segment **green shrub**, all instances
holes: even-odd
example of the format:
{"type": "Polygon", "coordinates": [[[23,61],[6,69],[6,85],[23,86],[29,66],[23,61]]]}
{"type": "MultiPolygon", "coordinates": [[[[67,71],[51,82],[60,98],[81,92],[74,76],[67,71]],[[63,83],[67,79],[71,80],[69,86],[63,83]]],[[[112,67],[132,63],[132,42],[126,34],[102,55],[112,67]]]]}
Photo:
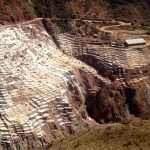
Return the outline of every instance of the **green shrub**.
{"type": "Polygon", "coordinates": [[[135,24],[135,22],[131,22],[131,25],[134,26],[135,24]]]}
{"type": "Polygon", "coordinates": [[[99,34],[98,33],[99,30],[95,27],[91,26],[90,28],[89,35],[92,36],[95,34],[99,34]]]}
{"type": "Polygon", "coordinates": [[[149,35],[150,35],[150,31],[147,31],[146,34],[149,35]]]}
{"type": "Polygon", "coordinates": [[[124,3],[120,0],[110,0],[110,3],[113,8],[116,8],[118,4],[119,5],[122,5],[124,3]]]}
{"type": "Polygon", "coordinates": [[[4,0],[8,3],[12,3],[12,0],[4,0]]]}
{"type": "Polygon", "coordinates": [[[127,146],[133,145],[134,143],[134,141],[132,140],[128,140],[127,142],[127,146]]]}
{"type": "Polygon", "coordinates": [[[81,143],[80,144],[80,140],[77,140],[77,142],[74,146],[74,148],[75,148],[79,147],[81,143]]]}
{"type": "Polygon", "coordinates": [[[141,26],[145,26],[144,23],[141,23],[141,26]]]}
{"type": "Polygon", "coordinates": [[[121,131],[128,131],[128,128],[125,126],[124,125],[121,129],[121,131]]]}
{"type": "Polygon", "coordinates": [[[0,20],[0,24],[4,25],[4,22],[0,20]]]}
{"type": "Polygon", "coordinates": [[[67,32],[71,31],[71,30],[68,24],[68,19],[51,19],[51,21],[57,25],[60,29],[62,32],[67,32]]]}

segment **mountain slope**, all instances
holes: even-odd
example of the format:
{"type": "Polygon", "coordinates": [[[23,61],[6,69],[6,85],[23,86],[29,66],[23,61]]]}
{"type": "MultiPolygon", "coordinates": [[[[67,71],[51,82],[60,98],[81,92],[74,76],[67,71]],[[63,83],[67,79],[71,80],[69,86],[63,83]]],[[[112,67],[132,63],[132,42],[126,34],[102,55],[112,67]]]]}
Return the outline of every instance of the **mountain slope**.
{"type": "Polygon", "coordinates": [[[87,131],[81,132],[79,134],[73,135],[64,139],[59,141],[58,143],[54,143],[47,147],[35,150],[67,150],[85,150],[83,149],[90,150],[101,150],[99,149],[106,150],[110,149],[115,150],[115,149],[128,150],[130,149],[135,150],[149,150],[150,146],[149,135],[150,131],[149,130],[149,120],[143,120],[136,118],[135,117],[129,125],[114,124],[112,125],[110,124],[96,128],[91,129],[87,131]]]}
{"type": "Polygon", "coordinates": [[[130,22],[149,22],[150,14],[150,4],[149,0],[140,1],[130,0],[126,1],[122,0],[109,0],[105,1],[99,0],[53,0],[24,0],[20,1],[16,0],[1,0],[0,5],[0,22],[1,24],[5,24],[9,22],[14,22],[24,20],[29,20],[36,17],[50,17],[71,18],[81,18],[100,19],[104,20],[113,19],[120,20],[130,22]]]}

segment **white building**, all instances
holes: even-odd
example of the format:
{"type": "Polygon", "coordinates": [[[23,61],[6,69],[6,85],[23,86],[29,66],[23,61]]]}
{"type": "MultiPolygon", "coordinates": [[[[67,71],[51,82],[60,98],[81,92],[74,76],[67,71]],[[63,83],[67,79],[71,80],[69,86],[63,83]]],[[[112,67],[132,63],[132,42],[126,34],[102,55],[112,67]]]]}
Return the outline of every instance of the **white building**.
{"type": "Polygon", "coordinates": [[[129,46],[142,45],[146,44],[146,41],[142,38],[138,38],[136,39],[129,39],[125,40],[125,46],[129,46]]]}

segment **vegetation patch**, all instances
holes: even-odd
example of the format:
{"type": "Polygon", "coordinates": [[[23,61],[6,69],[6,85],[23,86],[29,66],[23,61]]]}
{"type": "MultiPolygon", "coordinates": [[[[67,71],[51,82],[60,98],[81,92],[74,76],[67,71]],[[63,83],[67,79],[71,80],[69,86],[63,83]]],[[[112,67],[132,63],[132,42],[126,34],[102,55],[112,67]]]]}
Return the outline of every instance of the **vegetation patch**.
{"type": "Polygon", "coordinates": [[[116,8],[118,4],[119,5],[122,5],[123,3],[123,1],[121,0],[110,0],[110,3],[113,8],[116,8]]]}
{"type": "Polygon", "coordinates": [[[1,19],[0,21],[0,24],[3,25],[4,25],[4,23],[1,19]]]}
{"type": "Polygon", "coordinates": [[[5,2],[10,3],[14,2],[12,1],[14,0],[5,0],[5,2]]]}
{"type": "Polygon", "coordinates": [[[146,113],[139,115],[139,119],[140,118],[144,120],[150,120],[150,112],[146,113]]]}
{"type": "Polygon", "coordinates": [[[147,35],[150,35],[150,28],[149,28],[145,26],[143,25],[145,24],[141,24],[141,26],[139,27],[142,31],[143,29],[147,35]]]}
{"type": "Polygon", "coordinates": [[[150,148],[150,132],[149,125],[150,121],[141,120],[135,117],[129,125],[114,124],[109,125],[105,125],[102,127],[91,129],[87,131],[83,131],[77,134],[68,137],[52,144],[48,147],[47,146],[47,150],[86,150],[92,150],[109,149],[113,149],[130,150],[128,149],[137,150],[143,149],[145,150],[149,150],[150,148]],[[141,123],[143,124],[142,129],[141,127],[141,123]]]}
{"type": "Polygon", "coordinates": [[[69,20],[67,19],[51,19],[51,21],[57,25],[60,29],[62,32],[67,32],[71,31],[69,24],[69,20]]]}

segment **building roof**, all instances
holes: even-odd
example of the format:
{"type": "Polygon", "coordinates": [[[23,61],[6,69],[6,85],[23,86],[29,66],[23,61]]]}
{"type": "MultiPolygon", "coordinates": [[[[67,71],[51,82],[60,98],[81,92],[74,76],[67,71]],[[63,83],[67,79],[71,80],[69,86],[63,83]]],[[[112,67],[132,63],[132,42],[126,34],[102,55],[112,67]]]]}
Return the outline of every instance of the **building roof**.
{"type": "Polygon", "coordinates": [[[125,40],[126,43],[130,45],[131,44],[142,44],[147,42],[142,38],[138,38],[136,39],[131,39],[125,40]]]}

